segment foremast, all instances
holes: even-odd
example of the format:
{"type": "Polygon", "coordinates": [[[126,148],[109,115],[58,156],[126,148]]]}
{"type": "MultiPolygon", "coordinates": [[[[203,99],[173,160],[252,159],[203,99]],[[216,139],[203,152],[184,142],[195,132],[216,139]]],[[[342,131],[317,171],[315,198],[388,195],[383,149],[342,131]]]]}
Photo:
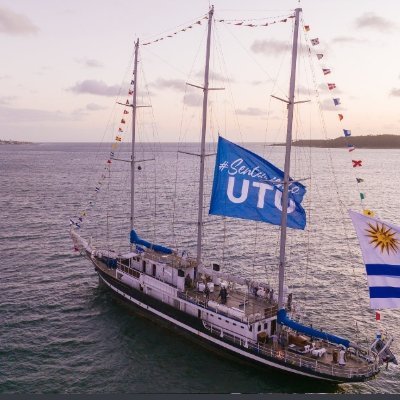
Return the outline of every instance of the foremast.
{"type": "Polygon", "coordinates": [[[135,191],[134,192],[135,184],[135,153],[136,131],[136,121],[137,99],[137,74],[138,58],[139,40],[138,38],[135,44],[134,60],[133,83],[132,106],[132,122],[131,155],[131,201],[130,224],[130,231],[132,231],[134,226],[134,217],[135,195],[134,197],[135,191]]]}
{"type": "Polygon", "coordinates": [[[288,120],[287,127],[286,148],[284,170],[284,176],[282,200],[282,213],[281,224],[280,245],[279,268],[278,306],[278,310],[284,308],[284,287],[286,256],[287,217],[289,185],[290,169],[293,121],[295,89],[298,40],[300,14],[302,10],[300,7],[295,10],[295,21],[293,37],[291,72],[288,106],[288,120]]]}
{"type": "Polygon", "coordinates": [[[212,19],[214,11],[214,7],[212,5],[208,14],[208,30],[206,50],[206,57],[204,77],[203,96],[202,126],[200,157],[200,165],[199,188],[198,202],[197,239],[197,266],[201,265],[202,253],[202,239],[203,217],[204,189],[205,152],[205,146],[207,123],[207,110],[208,102],[209,80],[209,69],[210,53],[211,35],[212,19]]]}

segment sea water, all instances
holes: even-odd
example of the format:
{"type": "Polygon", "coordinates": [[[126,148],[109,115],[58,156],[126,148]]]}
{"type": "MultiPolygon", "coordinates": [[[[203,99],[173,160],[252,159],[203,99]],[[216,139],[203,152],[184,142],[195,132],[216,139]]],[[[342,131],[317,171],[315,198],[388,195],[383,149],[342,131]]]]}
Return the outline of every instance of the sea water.
{"type": "MultiPolygon", "coordinates": [[[[398,367],[383,368],[378,379],[362,384],[330,385],[287,376],[273,370],[260,370],[207,351],[184,336],[137,315],[116,300],[108,290],[100,286],[92,264],[75,252],[69,234],[69,218],[76,219],[85,210],[81,231],[82,235],[108,248],[129,249],[129,163],[113,161],[111,171],[107,169],[110,145],[85,144],[0,145],[1,228],[0,233],[1,278],[0,301],[0,393],[308,393],[313,392],[358,393],[400,393],[398,367]],[[98,194],[94,189],[101,183],[98,194]]],[[[302,313],[304,322],[342,336],[372,341],[377,329],[387,329],[397,337],[392,349],[400,358],[400,310],[382,311],[382,322],[375,322],[375,314],[368,306],[368,288],[356,237],[345,212],[349,208],[360,210],[359,190],[365,193],[367,206],[375,210],[381,218],[400,225],[397,183],[400,179],[398,164],[400,150],[357,150],[357,158],[364,160],[362,169],[352,170],[351,159],[345,150],[298,149],[292,163],[297,179],[304,178],[307,192],[304,202],[309,211],[306,232],[289,231],[287,282],[302,313]],[[357,187],[354,178],[358,176],[365,178],[364,186],[357,187]],[[313,166],[308,168],[310,157],[313,166]]],[[[138,187],[136,194],[135,227],[143,238],[195,254],[198,158],[177,152],[178,146],[173,144],[143,147],[135,170],[138,187]]],[[[204,230],[204,253],[206,258],[220,261],[225,270],[259,278],[276,285],[279,230],[271,225],[206,216],[204,230]]],[[[284,152],[281,147],[249,146],[281,167],[284,152]]],[[[210,155],[206,165],[207,178],[205,192],[206,207],[210,195],[213,159],[210,155]]],[[[127,147],[118,156],[129,160],[127,147]]],[[[198,145],[192,145],[192,152],[198,151],[198,145]]]]}

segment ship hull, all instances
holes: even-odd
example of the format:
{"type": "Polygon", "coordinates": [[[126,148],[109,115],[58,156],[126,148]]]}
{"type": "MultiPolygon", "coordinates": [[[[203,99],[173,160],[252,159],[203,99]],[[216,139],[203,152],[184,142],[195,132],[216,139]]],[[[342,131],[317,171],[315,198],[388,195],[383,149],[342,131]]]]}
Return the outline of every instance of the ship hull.
{"type": "Polygon", "coordinates": [[[241,346],[233,343],[223,338],[214,336],[210,332],[204,325],[200,317],[196,317],[188,314],[156,299],[141,291],[127,285],[96,267],[100,282],[109,288],[117,297],[125,302],[140,314],[146,317],[160,321],[166,326],[171,329],[178,329],[186,336],[221,354],[234,357],[255,367],[278,370],[285,373],[298,376],[303,378],[328,382],[336,384],[341,383],[362,382],[373,378],[375,376],[362,376],[358,375],[349,377],[335,376],[319,373],[310,368],[291,365],[285,362],[284,359],[278,359],[274,357],[260,356],[256,351],[252,351],[241,346]]]}

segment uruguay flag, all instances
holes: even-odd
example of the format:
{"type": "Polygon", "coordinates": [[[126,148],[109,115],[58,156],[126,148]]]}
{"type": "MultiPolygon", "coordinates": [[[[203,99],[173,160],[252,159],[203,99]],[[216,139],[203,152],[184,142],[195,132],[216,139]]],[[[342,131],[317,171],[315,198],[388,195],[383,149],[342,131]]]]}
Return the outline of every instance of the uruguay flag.
{"type": "Polygon", "coordinates": [[[370,304],[372,309],[387,309],[400,308],[400,228],[392,224],[351,211],[348,211],[358,236],[366,269],[370,296],[370,304]]]}

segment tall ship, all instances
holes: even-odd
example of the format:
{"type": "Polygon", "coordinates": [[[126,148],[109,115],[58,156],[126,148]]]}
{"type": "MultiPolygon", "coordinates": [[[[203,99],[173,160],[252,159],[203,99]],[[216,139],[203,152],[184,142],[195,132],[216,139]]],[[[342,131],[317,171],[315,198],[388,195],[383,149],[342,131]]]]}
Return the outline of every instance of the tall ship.
{"type": "MultiPolygon", "coordinates": [[[[208,129],[209,91],[222,89],[209,86],[212,32],[214,21],[214,7],[197,24],[206,26],[204,81],[202,85],[189,84],[203,93],[199,160],[196,170],[198,183],[196,236],[187,239],[196,243],[196,253],[192,254],[184,249],[185,245],[173,246],[153,242],[140,234],[142,228],[137,221],[137,176],[146,162],[158,162],[138,157],[138,110],[149,105],[138,103],[138,86],[141,76],[138,66],[141,48],[152,43],[135,41],[133,71],[128,100],[117,102],[124,115],[120,122],[125,125],[131,117],[131,157],[121,160],[115,153],[122,136],[118,133],[95,191],[99,192],[112,177],[113,165],[130,166],[130,176],[125,188],[130,194],[130,231],[123,232],[119,248],[103,245],[101,239],[111,234],[108,230],[98,240],[84,234],[83,227],[95,204],[92,200],[81,214],[71,218],[70,234],[76,250],[92,263],[100,282],[135,310],[214,348],[256,366],[313,379],[338,383],[366,381],[375,377],[383,365],[398,364],[390,349],[393,337],[379,333],[366,344],[337,333],[330,333],[301,321],[293,292],[287,284],[287,254],[289,229],[297,230],[300,234],[306,230],[307,214],[301,203],[307,195],[307,176],[297,179],[291,178],[291,163],[294,111],[300,101],[296,99],[296,77],[302,8],[279,20],[293,25],[289,92],[286,98],[273,95],[273,100],[284,102],[287,108],[286,140],[282,170],[256,153],[227,139],[219,134],[216,154],[207,154],[206,133],[208,129]],[[205,209],[209,205],[208,212],[221,227],[226,219],[251,220],[279,229],[277,286],[272,284],[258,273],[256,277],[242,276],[235,271],[230,271],[223,262],[204,257],[204,223],[205,209]],[[215,157],[213,187],[205,188],[206,160],[215,157]],[[211,192],[209,204],[204,202],[209,188],[211,192]]],[[[351,211],[350,215],[358,235],[367,272],[372,309],[395,308],[399,307],[400,251],[400,227],[384,222],[365,211],[360,213],[351,211]]],[[[239,247],[241,239],[239,234],[234,245],[239,247]]],[[[243,22],[233,21],[228,23],[240,26],[243,22]]],[[[308,42],[310,52],[315,42],[308,42]]],[[[326,310],[320,310],[322,319],[326,310]]]]}

